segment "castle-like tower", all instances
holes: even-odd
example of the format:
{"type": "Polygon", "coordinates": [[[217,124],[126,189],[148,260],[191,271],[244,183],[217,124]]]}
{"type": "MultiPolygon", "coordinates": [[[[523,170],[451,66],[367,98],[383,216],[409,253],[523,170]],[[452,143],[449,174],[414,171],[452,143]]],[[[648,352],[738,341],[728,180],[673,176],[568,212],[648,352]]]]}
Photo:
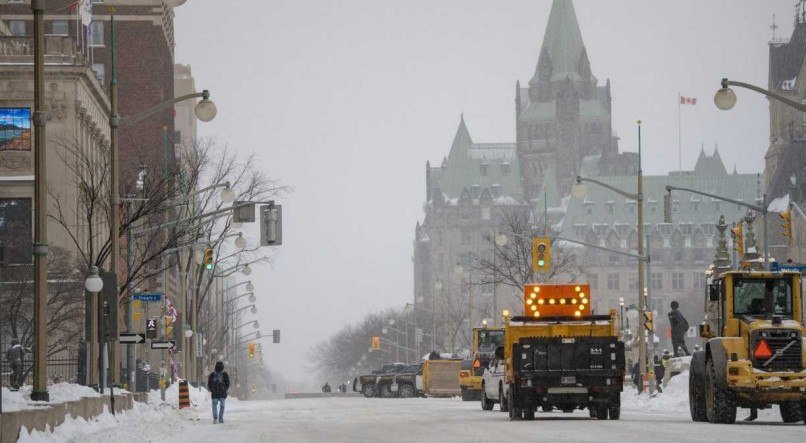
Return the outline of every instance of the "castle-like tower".
{"type": "Polygon", "coordinates": [[[611,100],[609,79],[605,86],[600,86],[592,71],[573,5],[572,0],[554,0],[535,72],[525,89],[517,82],[515,99],[517,152],[521,163],[522,183],[525,196],[533,203],[547,195],[550,206],[560,197],[568,194],[586,156],[598,156],[598,174],[607,175],[634,173],[634,161],[621,165],[613,160],[618,156],[618,146],[611,127],[611,100]]]}

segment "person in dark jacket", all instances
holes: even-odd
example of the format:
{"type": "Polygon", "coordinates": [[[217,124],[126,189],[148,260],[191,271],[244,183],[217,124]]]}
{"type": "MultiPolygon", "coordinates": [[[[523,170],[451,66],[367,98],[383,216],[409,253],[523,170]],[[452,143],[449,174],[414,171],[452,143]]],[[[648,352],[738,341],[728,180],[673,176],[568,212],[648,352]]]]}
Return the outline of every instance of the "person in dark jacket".
{"type": "Polygon", "coordinates": [[[643,384],[641,378],[640,370],[640,366],[639,362],[635,362],[631,369],[631,375],[634,383],[639,393],[643,391],[643,384]]]}
{"type": "Polygon", "coordinates": [[[332,393],[331,392],[331,388],[328,382],[327,382],[323,385],[322,390],[322,392],[326,394],[332,393]]]}
{"type": "Polygon", "coordinates": [[[677,357],[691,355],[685,344],[685,337],[690,325],[679,310],[679,304],[675,299],[671,303],[671,310],[668,314],[670,324],[674,356],[677,357]]]}
{"type": "Polygon", "coordinates": [[[660,359],[656,354],[653,359],[653,367],[655,378],[656,383],[656,387],[659,393],[662,393],[662,383],[665,373],[665,369],[660,359]]]}
{"type": "Polygon", "coordinates": [[[215,366],[215,370],[208,376],[208,390],[210,391],[212,399],[212,405],[213,423],[223,423],[223,419],[225,407],[225,401],[230,383],[229,377],[226,371],[224,371],[224,362],[218,361],[215,366]]]}

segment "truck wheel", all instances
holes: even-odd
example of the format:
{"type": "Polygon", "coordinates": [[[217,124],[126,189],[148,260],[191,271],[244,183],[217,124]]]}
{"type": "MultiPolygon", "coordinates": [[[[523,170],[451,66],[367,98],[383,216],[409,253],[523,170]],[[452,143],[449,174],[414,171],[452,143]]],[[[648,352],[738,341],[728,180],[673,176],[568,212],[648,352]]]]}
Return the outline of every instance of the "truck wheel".
{"type": "Polygon", "coordinates": [[[720,386],[715,373],[713,360],[709,359],[706,365],[706,410],[708,421],[712,423],[721,423],[730,424],[735,422],[737,409],[735,398],[732,392],[727,389],[720,386]]]}
{"type": "Polygon", "coordinates": [[[373,384],[370,384],[363,386],[362,391],[363,395],[367,398],[370,398],[375,397],[376,394],[374,385],[373,384]]]}
{"type": "Polygon", "coordinates": [[[386,383],[386,384],[381,385],[378,387],[379,395],[380,397],[385,398],[392,398],[396,395],[395,394],[391,389],[391,384],[386,383]]]}
{"type": "Polygon", "coordinates": [[[596,411],[597,419],[600,420],[606,420],[608,417],[608,405],[606,404],[601,404],[596,406],[596,411]]]}
{"type": "Polygon", "coordinates": [[[597,411],[595,405],[590,404],[588,408],[589,412],[589,417],[592,419],[597,418],[597,411]]]}
{"type": "Polygon", "coordinates": [[[526,420],[530,420],[530,421],[535,419],[535,408],[533,407],[528,407],[523,410],[523,418],[526,420]]]}
{"type": "Polygon", "coordinates": [[[803,417],[801,406],[798,402],[794,401],[790,401],[779,404],[781,418],[784,423],[795,423],[801,421],[803,417]]]}
{"type": "Polygon", "coordinates": [[[703,422],[708,421],[705,396],[702,390],[701,376],[695,372],[692,367],[689,373],[689,398],[690,414],[693,421],[698,422],[703,422]]]}
{"type": "Polygon", "coordinates": [[[608,412],[610,420],[620,420],[620,395],[616,394],[611,400],[608,405],[608,412]]]}
{"type": "Polygon", "coordinates": [[[499,385],[499,399],[500,411],[503,412],[508,412],[508,399],[504,394],[503,387],[499,385]]]}
{"type": "Polygon", "coordinates": [[[510,421],[521,420],[521,410],[517,406],[517,404],[515,400],[515,396],[512,388],[510,387],[507,392],[508,409],[509,417],[510,421]]]}
{"type": "Polygon", "coordinates": [[[412,385],[408,384],[401,384],[398,390],[398,396],[402,398],[409,398],[414,397],[415,393],[415,391],[412,385]]]}
{"type": "Polygon", "coordinates": [[[470,401],[471,399],[470,395],[469,394],[467,388],[463,387],[461,387],[461,399],[464,401],[470,401]]]}
{"type": "Polygon", "coordinates": [[[488,398],[486,392],[486,388],[484,384],[482,384],[481,400],[481,404],[482,410],[489,411],[493,409],[494,407],[494,401],[488,398]]]}

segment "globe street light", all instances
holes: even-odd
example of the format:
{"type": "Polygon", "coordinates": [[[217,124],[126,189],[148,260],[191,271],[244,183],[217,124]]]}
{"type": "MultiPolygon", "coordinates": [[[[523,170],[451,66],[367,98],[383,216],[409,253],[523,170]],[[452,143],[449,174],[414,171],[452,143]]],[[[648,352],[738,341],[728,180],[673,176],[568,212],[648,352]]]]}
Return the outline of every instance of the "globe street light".
{"type": "Polygon", "coordinates": [[[241,232],[240,235],[235,239],[234,243],[237,248],[243,250],[246,246],[246,241],[241,232]]]}
{"type": "Polygon", "coordinates": [[[186,3],[186,0],[163,0],[166,7],[171,8],[179,7],[185,3],[186,3]]]}
{"type": "Polygon", "coordinates": [[[190,329],[186,329],[184,333],[185,338],[191,338],[193,335],[193,331],[190,329]]]}
{"type": "Polygon", "coordinates": [[[195,108],[195,114],[197,118],[203,122],[208,122],[212,120],[216,117],[217,113],[217,109],[215,104],[209,99],[209,91],[205,90],[203,92],[203,98],[197,104],[195,108]]]}
{"type": "Polygon", "coordinates": [[[251,281],[247,283],[245,288],[247,292],[252,292],[254,291],[254,287],[251,281]]]}
{"type": "Polygon", "coordinates": [[[226,186],[221,190],[220,194],[220,198],[222,202],[226,203],[230,203],[234,201],[236,197],[235,191],[230,187],[229,183],[226,183],[226,186]]]}
{"type": "Polygon", "coordinates": [[[259,329],[259,323],[258,321],[254,321],[253,326],[254,329],[259,329]]]}
{"type": "MultiPolygon", "coordinates": [[[[100,346],[98,322],[99,310],[99,294],[103,288],[103,281],[99,276],[99,270],[97,266],[92,266],[89,270],[89,274],[85,280],[85,288],[90,294],[90,338],[90,361],[93,363],[97,362],[101,363],[100,354],[100,346]]],[[[88,384],[92,384],[97,382],[97,377],[100,372],[95,372],[101,370],[94,364],[90,364],[89,369],[90,375],[88,384]]]]}
{"type": "Polygon", "coordinates": [[[721,81],[721,87],[716,93],[714,97],[715,105],[722,110],[728,110],[734,107],[737,100],[735,93],[728,86],[736,86],[752,90],[760,93],[768,97],[779,101],[801,112],[806,112],[806,105],[790,99],[771,91],[766,90],[751,84],[737,81],[732,81],[724,77],[721,81]]]}
{"type": "Polygon", "coordinates": [[[241,271],[243,275],[248,276],[252,273],[250,266],[248,264],[244,266],[241,271]]]}

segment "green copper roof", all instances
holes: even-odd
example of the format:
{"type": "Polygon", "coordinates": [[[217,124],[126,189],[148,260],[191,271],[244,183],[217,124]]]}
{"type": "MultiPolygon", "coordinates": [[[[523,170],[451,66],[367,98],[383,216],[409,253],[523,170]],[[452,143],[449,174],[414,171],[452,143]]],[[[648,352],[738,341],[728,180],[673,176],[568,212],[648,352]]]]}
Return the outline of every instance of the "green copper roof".
{"type": "Polygon", "coordinates": [[[542,49],[548,53],[552,66],[552,80],[559,80],[569,77],[573,80],[579,79],[578,69],[584,46],[583,40],[573,5],[572,0],[553,0],[550,15],[543,40],[542,49]]]}
{"type": "Polygon", "coordinates": [[[458,198],[465,189],[472,191],[473,186],[478,186],[480,190],[498,185],[498,196],[522,197],[519,164],[514,143],[473,143],[463,117],[456,132],[447,161],[440,169],[440,173],[432,176],[440,181],[437,185],[448,198],[458,198]]]}

